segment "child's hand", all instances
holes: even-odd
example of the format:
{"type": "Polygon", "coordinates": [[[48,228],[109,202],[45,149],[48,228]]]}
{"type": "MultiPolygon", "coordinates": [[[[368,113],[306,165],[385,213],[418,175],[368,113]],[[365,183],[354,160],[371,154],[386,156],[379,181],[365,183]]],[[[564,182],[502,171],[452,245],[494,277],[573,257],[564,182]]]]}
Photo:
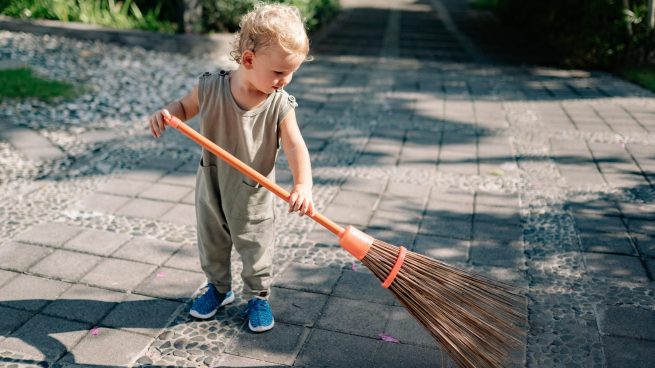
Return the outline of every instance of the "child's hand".
{"type": "Polygon", "coordinates": [[[311,186],[304,184],[296,184],[293,188],[290,194],[289,209],[289,213],[299,211],[299,216],[303,216],[305,214],[313,216],[314,212],[314,206],[312,198],[311,186]]]}
{"type": "Polygon", "coordinates": [[[165,120],[170,119],[171,115],[165,108],[154,113],[149,119],[149,124],[151,132],[154,137],[158,138],[162,135],[166,128],[165,120]]]}

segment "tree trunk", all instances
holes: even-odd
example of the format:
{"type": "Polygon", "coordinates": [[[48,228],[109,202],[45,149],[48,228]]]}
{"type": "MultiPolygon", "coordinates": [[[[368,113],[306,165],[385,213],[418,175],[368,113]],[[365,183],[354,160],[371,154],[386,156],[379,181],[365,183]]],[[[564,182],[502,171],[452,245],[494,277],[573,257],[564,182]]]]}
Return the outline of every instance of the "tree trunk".
{"type": "MultiPolygon", "coordinates": [[[[624,22],[626,23],[627,31],[630,36],[632,36],[633,33],[632,28],[632,24],[629,22],[624,22]]],[[[626,11],[630,10],[629,0],[623,0],[623,5],[624,11],[626,11]]]]}
{"type": "Polygon", "coordinates": [[[183,0],[177,0],[175,1],[176,5],[176,11],[175,15],[176,17],[175,19],[177,24],[177,28],[176,33],[180,34],[184,33],[184,26],[185,28],[184,19],[184,5],[183,0]]]}
{"type": "Polygon", "coordinates": [[[202,0],[177,0],[178,7],[177,16],[178,28],[177,33],[198,33],[203,32],[204,28],[203,19],[203,11],[202,0]]]}

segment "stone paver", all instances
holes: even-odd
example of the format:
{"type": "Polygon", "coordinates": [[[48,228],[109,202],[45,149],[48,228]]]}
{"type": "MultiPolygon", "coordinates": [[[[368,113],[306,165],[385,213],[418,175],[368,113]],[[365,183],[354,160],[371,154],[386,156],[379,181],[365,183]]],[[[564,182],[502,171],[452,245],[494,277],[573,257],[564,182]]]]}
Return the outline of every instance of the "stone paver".
{"type": "Polygon", "coordinates": [[[129,197],[118,196],[110,194],[98,193],[93,193],[82,199],[77,203],[71,206],[71,208],[94,212],[105,213],[113,213],[123,206],[129,201],[129,197]]]}
{"type": "Polygon", "coordinates": [[[133,197],[150,187],[150,183],[141,181],[133,180],[128,180],[117,178],[112,178],[102,186],[99,190],[101,192],[111,194],[128,196],[133,197]]]}
{"type": "Polygon", "coordinates": [[[648,283],[649,279],[644,268],[638,258],[626,256],[588,253],[584,255],[588,270],[591,274],[629,281],[648,283]]]}
{"type": "Polygon", "coordinates": [[[142,335],[124,331],[107,328],[98,328],[95,335],[87,332],[82,340],[65,356],[61,360],[62,363],[74,363],[83,365],[110,366],[126,366],[132,363],[135,357],[151,339],[142,335]]]}
{"type": "Polygon", "coordinates": [[[118,175],[118,178],[128,180],[143,181],[141,182],[153,183],[160,179],[166,174],[165,170],[153,168],[138,168],[140,169],[130,170],[118,175]]]}
{"type": "Polygon", "coordinates": [[[313,326],[321,313],[325,304],[328,300],[328,296],[316,293],[311,293],[288,289],[280,288],[272,288],[270,300],[271,304],[275,306],[275,319],[280,322],[301,325],[309,327],[313,326]]]}
{"type": "Polygon", "coordinates": [[[419,234],[416,239],[413,251],[433,258],[442,260],[449,263],[466,262],[468,259],[471,245],[471,241],[462,239],[425,235],[419,234]]]}
{"type": "Polygon", "coordinates": [[[200,262],[199,258],[198,249],[195,245],[191,246],[185,246],[181,248],[167,261],[165,265],[170,267],[187,270],[196,271],[200,270],[200,262]]]}
{"type": "Polygon", "coordinates": [[[303,349],[296,360],[296,364],[301,366],[320,367],[324,367],[369,366],[372,359],[378,343],[374,339],[336,332],[319,329],[314,329],[303,349]]]}
{"type": "Polygon", "coordinates": [[[171,257],[180,246],[180,244],[166,241],[165,240],[140,237],[135,237],[123,245],[117,250],[113,252],[112,257],[123,259],[160,265],[171,257]]]}
{"type": "Polygon", "coordinates": [[[119,215],[133,217],[141,217],[153,219],[157,219],[166,214],[173,206],[171,203],[146,199],[133,199],[128,202],[116,212],[119,215]]]}
{"type": "Polygon", "coordinates": [[[467,240],[471,239],[472,223],[470,219],[465,220],[434,217],[427,218],[426,216],[421,223],[419,231],[420,234],[467,240]]]}
{"type": "Polygon", "coordinates": [[[205,275],[199,272],[192,272],[164,267],[160,267],[147,277],[135,290],[136,293],[162,298],[183,301],[189,298],[198,287],[206,280],[205,275]]]}
{"type": "Polygon", "coordinates": [[[32,317],[33,313],[25,311],[0,306],[0,314],[1,312],[3,317],[0,321],[0,333],[3,337],[8,336],[14,331],[16,330],[32,317]]]}
{"type": "Polygon", "coordinates": [[[303,327],[281,323],[277,323],[274,329],[269,333],[265,334],[243,333],[238,335],[231,346],[226,349],[227,353],[279,364],[292,365],[295,359],[295,356],[300,349],[308,333],[307,329],[303,327]]]}
{"type": "Polygon", "coordinates": [[[172,301],[154,298],[138,295],[131,295],[122,301],[100,322],[101,325],[114,328],[146,335],[154,336],[167,324],[172,314],[180,307],[180,303],[172,301]]]}
{"type": "Polygon", "coordinates": [[[333,295],[343,298],[359,300],[384,304],[393,304],[395,299],[392,293],[385,289],[379,287],[380,281],[371,273],[364,270],[361,272],[346,271],[342,273],[341,277],[335,287],[333,295]]]}
{"type": "Polygon", "coordinates": [[[268,367],[277,367],[281,365],[274,364],[269,362],[264,362],[261,360],[246,358],[241,356],[228,354],[224,354],[220,361],[220,366],[227,368],[245,367],[249,367],[253,368],[260,367],[265,364],[268,367]]]}
{"type": "Polygon", "coordinates": [[[433,348],[437,346],[432,336],[409,314],[405,308],[396,307],[391,309],[388,323],[385,328],[385,332],[390,335],[395,337],[403,343],[433,348]]]}
{"type": "Polygon", "coordinates": [[[57,224],[50,223],[46,224],[34,225],[26,231],[20,234],[15,238],[16,240],[35,244],[46,245],[54,247],[59,247],[79,233],[81,231],[79,228],[68,226],[64,224],[57,224]]]}
{"type": "Polygon", "coordinates": [[[655,312],[650,310],[643,309],[636,307],[603,307],[599,309],[599,326],[602,334],[629,337],[637,339],[650,340],[655,340],[655,332],[651,329],[643,327],[652,325],[655,321],[655,312]]]}
{"type": "Polygon", "coordinates": [[[161,183],[156,183],[145,190],[139,194],[139,197],[148,199],[152,199],[164,201],[169,201],[176,202],[184,198],[191,190],[191,188],[186,186],[173,185],[161,183]]]}
{"type": "Polygon", "coordinates": [[[197,222],[195,210],[195,206],[193,205],[181,203],[175,205],[163,215],[160,219],[163,221],[171,222],[180,225],[197,226],[197,222]]]}
{"type": "Polygon", "coordinates": [[[519,240],[511,241],[486,239],[488,240],[475,240],[471,242],[470,257],[471,262],[475,264],[487,265],[512,268],[519,267],[523,264],[523,256],[522,245],[519,240]]]}
{"type": "Polygon", "coordinates": [[[0,125],[2,129],[0,132],[0,139],[8,141],[30,160],[37,162],[42,161],[48,162],[62,159],[66,156],[62,149],[37,132],[21,126],[12,126],[3,121],[0,125]]]}
{"type": "Polygon", "coordinates": [[[31,319],[1,342],[0,343],[0,349],[6,349],[25,354],[38,360],[56,361],[64,354],[68,351],[84,336],[88,334],[88,330],[91,326],[87,324],[41,315],[37,315],[31,319]]]}
{"type": "Polygon", "coordinates": [[[364,206],[364,208],[359,207],[353,208],[349,205],[335,203],[330,205],[324,212],[324,215],[331,219],[340,223],[350,224],[354,226],[363,227],[367,225],[369,219],[373,212],[372,210],[367,210],[364,206]]]}
{"type": "Polygon", "coordinates": [[[602,336],[603,345],[607,347],[605,351],[605,356],[607,367],[628,367],[651,368],[655,367],[653,360],[649,357],[655,346],[655,342],[651,341],[638,340],[619,337],[607,336],[602,336]]]}
{"type": "MultiPolygon", "coordinates": [[[[529,325],[525,326],[524,341],[506,367],[652,367],[655,259],[655,156],[655,102],[651,93],[606,73],[531,65],[525,62],[553,54],[533,40],[504,27],[489,13],[461,0],[409,1],[342,0],[343,10],[336,22],[312,37],[313,62],[304,64],[286,89],[300,101],[296,113],[311,156],[317,209],[341,225],[354,225],[376,238],[524,288],[529,300],[529,325]]],[[[205,280],[199,264],[195,230],[194,187],[200,148],[172,129],[160,140],[150,138],[144,118],[188,89],[202,72],[235,67],[227,59],[209,60],[92,42],[0,31],[0,50],[4,59],[34,68],[53,78],[95,87],[76,100],[47,103],[0,102],[0,216],[0,315],[0,365],[48,365],[159,366],[440,367],[441,355],[433,339],[364,267],[338,246],[338,238],[310,220],[286,214],[286,205],[279,200],[271,302],[277,327],[266,334],[250,334],[239,311],[245,306],[238,253],[232,254],[235,300],[206,322],[189,317],[190,298],[205,280]],[[399,345],[380,341],[380,332],[399,338],[399,345]]],[[[278,156],[277,182],[288,189],[294,181],[283,153],[278,156]]]]}
{"type": "Polygon", "coordinates": [[[89,323],[95,325],[118,303],[127,297],[125,294],[98,288],[90,287],[84,285],[76,284],[63,293],[54,301],[46,306],[42,312],[49,315],[89,323]]]}
{"type": "Polygon", "coordinates": [[[441,367],[441,356],[438,350],[417,346],[401,344],[393,345],[381,347],[379,351],[374,356],[371,362],[371,366],[380,367],[396,367],[400,366],[407,367],[441,367]]]}
{"type": "Polygon", "coordinates": [[[598,234],[593,232],[580,232],[580,241],[583,250],[588,252],[611,253],[615,253],[629,255],[637,255],[635,248],[632,244],[630,237],[625,233],[598,234]]]}
{"type": "Polygon", "coordinates": [[[152,265],[124,260],[114,259],[107,259],[101,262],[81,279],[81,282],[110,289],[119,290],[124,290],[129,291],[135,288],[155,270],[156,266],[152,265]]]}
{"type": "Polygon", "coordinates": [[[159,183],[165,184],[169,184],[188,187],[192,189],[195,187],[196,179],[196,172],[195,161],[191,167],[191,172],[178,171],[168,174],[160,179],[159,183]]]}
{"type": "Polygon", "coordinates": [[[106,256],[111,254],[119,247],[130,239],[129,235],[117,233],[92,229],[85,229],[75,237],[64,244],[64,248],[77,251],[95,254],[101,256],[106,256]]]}
{"type": "Polygon", "coordinates": [[[4,285],[0,290],[0,304],[1,304],[24,310],[37,311],[60,295],[69,288],[71,284],[59,281],[22,274],[16,277],[4,285]]]}
{"type": "Polygon", "coordinates": [[[319,328],[362,336],[366,336],[374,338],[383,330],[391,307],[385,305],[359,300],[354,300],[335,297],[331,297],[328,302],[318,321],[319,328]]]}
{"type": "Polygon", "coordinates": [[[0,267],[6,270],[10,270],[19,272],[23,272],[30,268],[33,265],[51,253],[52,249],[45,247],[18,242],[10,242],[0,247],[0,267]]]}
{"type": "Polygon", "coordinates": [[[653,258],[655,257],[655,236],[651,235],[637,234],[632,234],[633,238],[636,243],[638,248],[641,253],[653,258]]]}
{"type": "Polygon", "coordinates": [[[335,268],[300,264],[292,264],[278,276],[274,284],[275,286],[298,290],[302,291],[306,291],[324,294],[330,294],[340,275],[341,271],[335,268]]]}
{"type": "Polygon", "coordinates": [[[59,279],[71,282],[76,282],[98,263],[101,261],[101,257],[63,250],[56,250],[29,269],[29,272],[40,275],[52,278],[59,279]]]}

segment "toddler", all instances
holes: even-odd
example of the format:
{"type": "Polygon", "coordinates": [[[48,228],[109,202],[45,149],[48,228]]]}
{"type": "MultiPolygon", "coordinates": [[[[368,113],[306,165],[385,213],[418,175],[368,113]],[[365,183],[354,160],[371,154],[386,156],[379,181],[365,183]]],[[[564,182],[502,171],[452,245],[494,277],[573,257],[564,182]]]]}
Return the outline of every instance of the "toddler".
{"type": "MultiPolygon", "coordinates": [[[[293,74],[308,57],[309,41],[298,9],[291,6],[278,4],[259,5],[242,18],[232,54],[238,65],[237,70],[203,74],[194,88],[179,100],[172,102],[149,118],[151,133],[158,139],[166,129],[165,122],[171,114],[185,121],[200,113],[200,132],[205,136],[271,180],[275,180],[274,166],[280,144],[285,152],[294,180],[290,193],[289,212],[313,215],[312,179],[309,155],[296,120],[295,98],[282,89],[292,80],[293,74]]],[[[202,319],[212,318],[220,307],[234,301],[234,295],[231,289],[230,255],[233,245],[242,258],[243,270],[244,294],[249,300],[246,311],[250,330],[257,332],[270,330],[275,323],[268,300],[270,289],[273,244],[275,236],[273,194],[204,149],[197,174],[195,198],[198,242],[201,266],[208,280],[207,290],[193,302],[190,315],[202,319]]]]}

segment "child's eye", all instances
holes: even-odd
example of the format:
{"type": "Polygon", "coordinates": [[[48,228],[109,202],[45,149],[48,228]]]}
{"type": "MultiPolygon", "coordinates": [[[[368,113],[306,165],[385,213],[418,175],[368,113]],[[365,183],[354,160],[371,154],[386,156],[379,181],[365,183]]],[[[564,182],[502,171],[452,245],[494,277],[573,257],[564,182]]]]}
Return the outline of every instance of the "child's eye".
{"type": "Polygon", "coordinates": [[[284,73],[285,72],[278,71],[273,72],[277,75],[283,75],[284,73]]]}

